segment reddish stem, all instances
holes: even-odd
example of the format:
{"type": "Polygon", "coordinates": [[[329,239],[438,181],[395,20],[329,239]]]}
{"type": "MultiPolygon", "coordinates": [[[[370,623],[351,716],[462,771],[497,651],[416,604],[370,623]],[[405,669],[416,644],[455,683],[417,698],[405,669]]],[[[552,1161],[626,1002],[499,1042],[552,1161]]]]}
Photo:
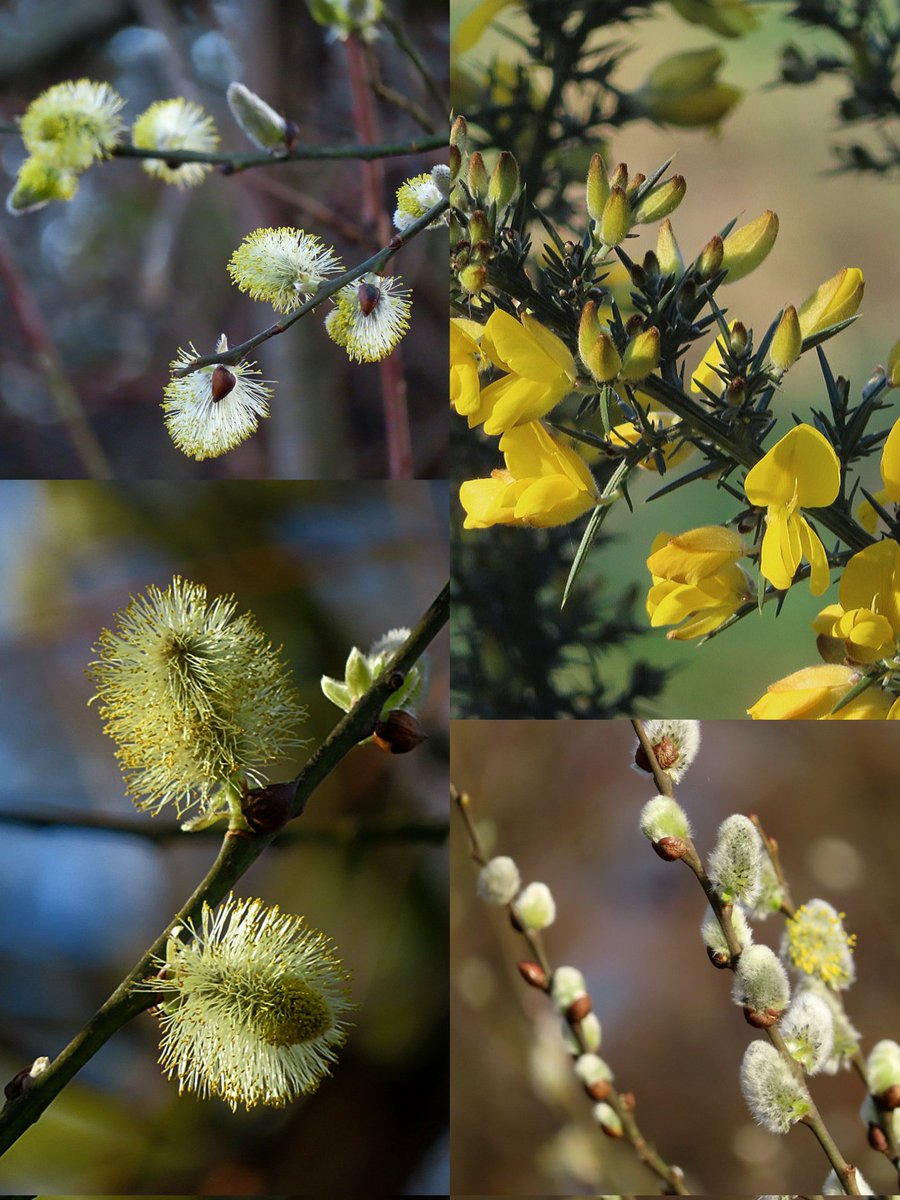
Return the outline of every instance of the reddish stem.
{"type": "MultiPolygon", "coordinates": [[[[389,473],[390,478],[412,478],[412,454],[405,379],[400,349],[378,362],[385,418],[389,473]]],[[[351,34],[344,42],[346,52],[351,91],[354,126],[358,139],[365,144],[378,140],[378,123],[375,108],[375,100],[369,88],[364,47],[356,35],[351,34]]],[[[363,224],[377,231],[378,244],[386,244],[390,239],[392,231],[389,213],[384,205],[385,185],[384,164],[380,159],[361,161],[363,192],[363,224]]]]}

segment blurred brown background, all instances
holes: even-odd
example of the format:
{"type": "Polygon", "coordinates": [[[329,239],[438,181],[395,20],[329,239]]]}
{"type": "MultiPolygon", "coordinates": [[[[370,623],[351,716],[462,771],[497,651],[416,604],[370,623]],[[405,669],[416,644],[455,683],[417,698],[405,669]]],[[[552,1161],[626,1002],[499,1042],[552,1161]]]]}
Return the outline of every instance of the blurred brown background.
{"type": "MultiPolygon", "coordinates": [[[[694,877],[681,865],[659,861],[637,826],[641,805],[656,793],[649,778],[630,769],[636,738],[628,722],[454,722],[451,727],[451,778],[472,796],[473,813],[492,852],[514,856],[525,882],[542,880],[557,899],[557,921],[544,935],[551,965],[574,964],[584,972],[604,1032],[600,1053],[614,1069],[619,1089],[635,1091],[639,1125],[668,1160],[684,1168],[691,1191],[715,1194],[818,1193],[830,1167],[811,1133],[797,1129],[780,1138],[755,1127],[739,1092],[738,1067],[752,1033],[730,997],[731,975],[711,968],[698,932],[706,901],[694,877]]],[[[896,825],[896,736],[886,723],[763,723],[705,722],[700,755],[677,790],[704,859],[712,847],[718,823],[733,812],[759,812],[767,831],[777,838],[796,904],[819,895],[846,913],[847,930],[858,934],[858,981],[845,995],[847,1010],[863,1037],[863,1049],[900,1032],[900,939],[896,825]]],[[[591,1121],[589,1101],[575,1085],[546,997],[524,986],[514,966],[527,952],[501,910],[480,901],[475,892],[477,872],[459,816],[451,814],[452,1163],[454,1192],[488,1194],[655,1193],[660,1185],[638,1165],[628,1146],[608,1140],[591,1121]]],[[[877,1191],[888,1192],[896,1181],[868,1145],[858,1111],[863,1097],[855,1074],[814,1077],[813,1095],[840,1148],[877,1191]]],[[[777,916],[756,925],[756,939],[777,947],[784,922],[777,916]]]]}
{"type": "MultiPolygon", "coordinates": [[[[85,1023],[188,897],[215,857],[222,833],[181,834],[171,811],[151,819],[126,799],[112,741],[104,735],[84,670],[101,629],[149,582],[166,588],[175,572],[207,586],[211,595],[233,593],[283,653],[309,717],[298,733],[309,743],[268,772],[273,781],[292,777],[343,714],[320,693],[320,675],[341,675],[351,645],[365,647],[391,627],[415,624],[447,579],[446,485],[421,483],[385,484],[224,483],[105,485],[79,481],[42,484],[0,482],[0,999],[0,1081],[40,1055],[54,1056],[85,1023]],[[12,818],[48,812],[130,821],[134,834],[54,825],[36,829],[12,818]],[[170,829],[163,842],[143,835],[170,829]]],[[[115,1034],[0,1163],[2,1192],[256,1194],[434,1194],[447,1190],[447,637],[443,630],[430,647],[431,683],[420,715],[428,741],[406,757],[389,756],[371,745],[355,748],[316,792],[306,811],[239,882],[234,891],[299,914],[333,938],[352,973],[353,1027],[333,1073],[314,1094],[284,1108],[231,1112],[223,1102],[179,1095],[157,1066],[158,1022],[146,1013],[115,1034]]]]}
{"type": "MultiPolygon", "coordinates": [[[[226,178],[214,171],[197,187],[180,191],[146,175],[135,159],[96,163],[82,178],[76,199],[16,218],[0,214],[0,234],[15,268],[49,325],[62,365],[118,478],[384,478],[387,474],[378,366],[352,363],[322,329],[328,304],[258,350],[262,378],[278,381],[271,417],[250,440],[222,457],[198,464],[173,447],[159,408],[173,357],[192,340],[200,353],[211,353],[222,330],[234,346],[274,322],[273,309],[238,292],[226,273],[227,260],[246,234],[259,227],[295,225],[332,242],[348,267],[368,257],[378,246],[360,226],[360,164],[353,160],[268,165],[226,178]]],[[[229,81],[240,80],[298,123],[301,142],[335,144],[355,142],[344,51],[298,0],[78,0],[23,0],[0,8],[0,123],[9,124],[43,88],[83,76],[110,83],[128,101],[121,115],[127,126],[153,101],[180,95],[203,106],[216,122],[222,152],[256,152],[232,119],[224,98],[229,81]]],[[[412,328],[402,344],[411,411],[415,475],[440,479],[446,469],[446,234],[440,230],[417,238],[393,260],[392,268],[413,290],[412,328]]],[[[85,472],[63,427],[47,383],[0,286],[0,477],[83,477],[85,472]]],[[[413,3],[396,0],[391,7],[441,88],[447,84],[447,10],[442,0],[413,3]]],[[[447,118],[428,97],[421,80],[388,35],[375,44],[385,82],[418,101],[441,129],[447,118]]],[[[386,207],[394,208],[394,190],[406,179],[446,159],[446,151],[386,160],[386,207]]],[[[373,99],[384,141],[411,141],[423,131],[408,114],[373,99]]],[[[26,151],[17,135],[0,136],[0,184],[8,191],[26,151]]]]}

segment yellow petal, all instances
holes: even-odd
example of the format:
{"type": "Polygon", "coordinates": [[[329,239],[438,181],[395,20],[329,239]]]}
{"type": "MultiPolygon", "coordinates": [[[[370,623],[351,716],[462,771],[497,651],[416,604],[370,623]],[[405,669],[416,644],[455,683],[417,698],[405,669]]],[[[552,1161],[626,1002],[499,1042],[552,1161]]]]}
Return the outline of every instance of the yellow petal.
{"type": "Polygon", "coordinates": [[[857,268],[844,268],[822,284],[805,300],[798,313],[799,323],[804,339],[855,314],[861,303],[864,287],[863,272],[857,268]]]}
{"type": "Polygon", "coordinates": [[[867,608],[884,615],[896,633],[900,634],[900,546],[892,539],[883,539],[852,556],[844,570],[839,589],[840,602],[844,610],[867,608]]]}
{"type": "Polygon", "coordinates": [[[837,664],[825,664],[802,669],[768,686],[766,694],[747,711],[753,719],[820,719],[828,715],[840,696],[846,693],[859,679],[859,675],[852,668],[837,664]]]}
{"type": "Polygon", "coordinates": [[[727,270],[726,283],[732,283],[743,278],[757,268],[766,258],[774,245],[778,232],[779,224],[777,215],[772,210],[768,210],[759,217],[729,234],[724,240],[722,266],[727,270]]]}
{"type": "Polygon", "coordinates": [[[793,576],[800,561],[799,542],[798,538],[795,557],[791,544],[791,523],[786,508],[774,507],[769,509],[761,550],[760,563],[760,570],[763,576],[778,589],[785,590],[791,586],[793,576]]]}
{"type": "Polygon", "coordinates": [[[798,529],[802,557],[810,563],[810,588],[814,597],[823,594],[831,583],[826,551],[818,536],[805,518],[799,514],[794,514],[792,521],[798,529]]]}
{"type": "Polygon", "coordinates": [[[840,464],[832,447],[819,431],[808,425],[800,425],[795,427],[770,449],[767,453],[747,474],[744,486],[747,497],[751,504],[761,507],[790,503],[796,498],[800,505],[811,507],[823,507],[832,503],[836,497],[840,486],[840,464]]]}
{"type": "Polygon", "coordinates": [[[888,498],[895,503],[900,503],[900,419],[894,423],[885,443],[881,461],[881,473],[888,498]]]}
{"type": "MultiPolygon", "coordinates": [[[[692,375],[691,384],[691,390],[700,393],[702,384],[716,395],[720,393],[725,385],[715,369],[722,367],[723,363],[722,355],[719,346],[721,335],[720,330],[706,351],[700,363],[692,375]]],[[[729,322],[729,333],[733,330],[735,322],[729,322]]]]}
{"type": "Polygon", "coordinates": [[[686,583],[694,583],[735,562],[745,552],[741,536],[733,530],[723,526],[705,526],[669,538],[665,546],[654,551],[647,560],[648,567],[653,575],[686,583]]]}

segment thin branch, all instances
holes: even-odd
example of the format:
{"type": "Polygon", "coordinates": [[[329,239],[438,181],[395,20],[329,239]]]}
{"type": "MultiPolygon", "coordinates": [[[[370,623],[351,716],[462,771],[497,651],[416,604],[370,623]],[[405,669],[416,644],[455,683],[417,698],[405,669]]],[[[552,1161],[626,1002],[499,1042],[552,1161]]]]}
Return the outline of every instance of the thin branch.
{"type": "MultiPolygon", "coordinates": [[[[154,1003],[153,993],[133,991],[134,984],[153,975],[156,961],[164,955],[170,930],[176,925],[188,927],[199,918],[203,904],[217,905],[275,838],[278,833],[254,834],[242,831],[229,831],[210,870],[185,904],[89,1022],[19,1097],[6,1103],[0,1115],[0,1158],[37,1119],[65,1086],[121,1026],[154,1003]]],[[[295,779],[290,816],[301,816],[314,792],[349,752],[371,733],[383,705],[396,688],[396,674],[408,672],[449,618],[449,588],[447,584],[420,620],[416,628],[378,678],[349,713],[342,718],[295,779]]]]}
{"type": "MultiPolygon", "coordinates": [[[[360,822],[348,819],[326,827],[306,826],[281,832],[277,841],[278,846],[297,843],[322,844],[350,847],[405,842],[440,845],[446,839],[448,828],[446,821],[419,821],[388,817],[379,820],[360,822]]],[[[46,810],[39,812],[20,810],[0,810],[0,823],[34,829],[54,828],[87,830],[139,838],[159,844],[182,840],[186,835],[179,825],[118,817],[108,814],[62,810],[46,810]]],[[[210,827],[193,830],[191,836],[204,840],[221,836],[221,828],[210,827]]]]}
{"type": "Polygon", "coordinates": [[[439,110],[443,114],[449,110],[449,102],[435,81],[429,69],[413,44],[406,35],[403,25],[389,10],[385,9],[382,18],[382,22],[391,34],[399,49],[406,54],[417,71],[439,110]]]}
{"type": "Polygon", "coordinates": [[[346,284],[352,282],[368,272],[380,273],[389,260],[411,240],[448,209],[450,201],[443,199],[401,233],[395,234],[388,244],[362,263],[323,284],[314,296],[289,315],[242,343],[223,352],[197,357],[186,366],[173,372],[173,377],[178,378],[189,374],[205,366],[216,364],[236,364],[260,344],[283,332],[346,284]]]}
{"type": "MultiPolygon", "coordinates": [[[[681,1169],[668,1163],[642,1134],[634,1116],[634,1096],[611,1087],[605,1099],[616,1112],[621,1122],[624,1137],[631,1145],[639,1159],[677,1195],[689,1195],[681,1169]]],[[[539,933],[522,926],[516,915],[513,902],[505,905],[512,927],[525,939],[531,953],[543,972],[544,982],[531,981],[531,985],[537,987],[549,995],[551,991],[553,971],[545,952],[539,933]]],[[[450,782],[450,797],[463,820],[469,839],[472,858],[481,866],[486,865],[488,859],[471,815],[469,795],[461,792],[450,782]]],[[[581,1025],[581,1018],[567,1015],[568,1026],[579,1045],[581,1053],[590,1052],[581,1025]]]]}

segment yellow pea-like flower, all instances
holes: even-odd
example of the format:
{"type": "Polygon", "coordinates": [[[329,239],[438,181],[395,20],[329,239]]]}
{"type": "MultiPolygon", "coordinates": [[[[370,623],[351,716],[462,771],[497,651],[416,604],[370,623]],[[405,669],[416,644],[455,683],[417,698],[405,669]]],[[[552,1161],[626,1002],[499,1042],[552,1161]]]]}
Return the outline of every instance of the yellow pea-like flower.
{"type": "Polygon", "coordinates": [[[721,267],[727,270],[725,282],[732,283],[743,278],[757,268],[765,259],[773,247],[778,234],[779,224],[777,215],[772,210],[768,210],[759,217],[729,234],[724,240],[721,267]]]}
{"type": "Polygon", "coordinates": [[[807,338],[854,315],[861,304],[864,288],[863,272],[857,268],[844,268],[817,288],[804,302],[797,313],[803,338],[807,338]]]}
{"type": "Polygon", "coordinates": [[[892,712],[891,697],[875,686],[869,687],[832,715],[832,709],[861,679],[860,673],[849,666],[838,664],[821,664],[812,667],[804,668],[768,686],[766,693],[747,712],[754,719],[799,720],[859,720],[888,718],[892,712]]]}

